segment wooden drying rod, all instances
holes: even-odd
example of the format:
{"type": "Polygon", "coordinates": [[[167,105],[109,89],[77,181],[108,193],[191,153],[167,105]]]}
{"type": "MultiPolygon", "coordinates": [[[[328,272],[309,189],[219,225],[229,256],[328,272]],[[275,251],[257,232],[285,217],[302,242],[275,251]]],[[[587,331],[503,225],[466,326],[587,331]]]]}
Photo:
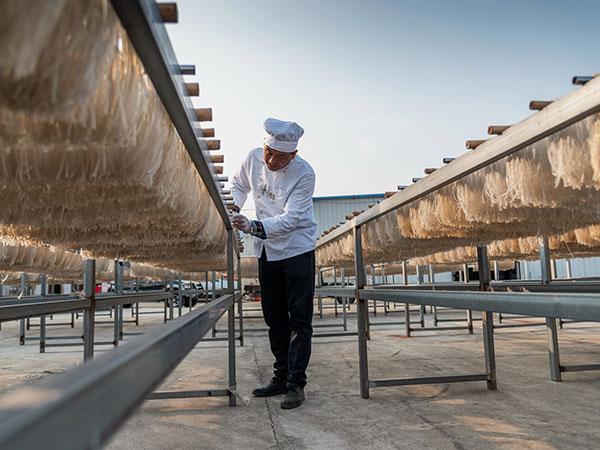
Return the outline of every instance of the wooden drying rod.
{"type": "Polygon", "coordinates": [[[529,103],[529,109],[532,110],[541,110],[552,103],[552,101],[546,101],[534,100],[529,103]]]}
{"type": "Polygon", "coordinates": [[[224,155],[211,155],[211,159],[213,163],[224,163],[224,155]]]}
{"type": "Polygon", "coordinates": [[[189,96],[199,96],[199,83],[192,82],[194,83],[185,83],[187,91],[189,96]]]}
{"type": "Polygon", "coordinates": [[[490,125],[487,131],[488,135],[500,135],[509,128],[510,128],[510,125],[490,125]]]}
{"type": "Polygon", "coordinates": [[[207,138],[211,137],[214,138],[215,136],[215,132],[214,128],[203,128],[201,130],[203,137],[207,138]]]}
{"type": "Polygon", "coordinates": [[[162,19],[164,23],[178,23],[178,11],[176,3],[159,3],[157,4],[162,19]]]}
{"type": "Polygon", "coordinates": [[[223,174],[223,166],[214,166],[215,172],[216,173],[220,175],[223,174]]]}
{"type": "Polygon", "coordinates": [[[574,76],[572,79],[572,84],[577,85],[584,85],[588,82],[592,80],[596,76],[574,76]]]}
{"type": "Polygon", "coordinates": [[[196,116],[198,121],[200,122],[211,121],[213,120],[212,109],[213,108],[196,108],[195,111],[196,116]]]}
{"type": "Polygon", "coordinates": [[[486,141],[487,140],[467,140],[465,145],[467,149],[474,149],[486,141]]]}
{"type": "Polygon", "coordinates": [[[209,151],[216,150],[220,150],[220,140],[216,139],[212,139],[208,140],[209,139],[204,139],[204,141],[206,144],[207,148],[209,151]]]}
{"type": "Polygon", "coordinates": [[[196,74],[196,70],[195,65],[179,65],[179,71],[181,75],[194,75],[196,74]]]}
{"type": "Polygon", "coordinates": [[[396,194],[397,191],[389,191],[385,192],[385,197],[386,199],[390,197],[395,194],[396,194]]]}
{"type": "Polygon", "coordinates": [[[436,168],[425,168],[424,171],[425,174],[428,175],[436,171],[438,169],[436,168]]]}

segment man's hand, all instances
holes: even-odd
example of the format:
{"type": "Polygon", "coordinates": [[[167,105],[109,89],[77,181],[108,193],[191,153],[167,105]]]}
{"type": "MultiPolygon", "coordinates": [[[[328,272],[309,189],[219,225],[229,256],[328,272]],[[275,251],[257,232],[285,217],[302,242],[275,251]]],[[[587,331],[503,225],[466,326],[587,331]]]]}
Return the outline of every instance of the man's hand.
{"type": "Polygon", "coordinates": [[[232,216],[232,224],[234,228],[239,230],[245,233],[250,233],[251,224],[249,219],[245,217],[245,216],[238,213],[233,213],[232,216]]]}

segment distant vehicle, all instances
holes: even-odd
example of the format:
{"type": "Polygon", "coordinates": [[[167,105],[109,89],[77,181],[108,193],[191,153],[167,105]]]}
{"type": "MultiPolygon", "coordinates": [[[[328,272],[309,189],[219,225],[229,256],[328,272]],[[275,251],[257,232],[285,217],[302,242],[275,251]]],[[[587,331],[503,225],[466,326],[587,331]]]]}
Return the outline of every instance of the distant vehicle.
{"type": "MultiPolygon", "coordinates": [[[[202,296],[203,286],[199,283],[186,281],[182,281],[183,292],[182,293],[183,306],[187,307],[196,305],[198,301],[202,296]],[[190,291],[192,292],[185,292],[190,291]]],[[[173,284],[174,298],[175,298],[174,305],[179,307],[179,282],[175,281],[173,284]]],[[[171,287],[167,282],[166,288],[167,290],[171,287]]]]}

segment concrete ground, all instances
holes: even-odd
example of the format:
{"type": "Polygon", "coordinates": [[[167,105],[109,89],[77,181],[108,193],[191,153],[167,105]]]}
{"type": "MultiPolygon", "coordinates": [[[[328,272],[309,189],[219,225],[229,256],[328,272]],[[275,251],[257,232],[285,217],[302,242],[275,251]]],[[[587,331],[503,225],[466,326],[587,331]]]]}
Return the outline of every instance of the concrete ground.
{"type": "MultiPolygon", "coordinates": [[[[446,449],[600,449],[599,407],[600,393],[600,371],[566,373],[562,383],[550,382],[545,327],[526,328],[497,329],[495,333],[497,362],[498,391],[487,391],[485,382],[429,385],[371,389],[371,399],[365,400],[358,395],[358,365],[356,337],[326,337],[314,339],[305,404],[295,410],[280,410],[280,398],[252,398],[248,406],[229,407],[226,398],[151,400],[144,403],[107,445],[110,450],[133,449],[446,449]]],[[[369,344],[369,374],[372,379],[476,373],[485,371],[480,322],[475,322],[475,334],[469,335],[466,330],[422,332],[405,339],[403,325],[374,326],[369,344]]],[[[45,354],[38,354],[37,341],[28,341],[25,346],[18,346],[18,326],[15,322],[3,324],[0,333],[0,394],[63,371],[82,361],[82,347],[49,348],[45,354]]],[[[201,342],[164,383],[160,390],[197,389],[226,386],[227,354],[226,341],[201,342]]],[[[265,327],[261,319],[250,319],[245,322],[247,330],[244,347],[237,347],[238,391],[249,396],[252,389],[267,382],[271,375],[272,358],[265,332],[252,333],[250,329],[265,327]]],[[[562,362],[566,364],[600,362],[600,325],[569,324],[559,332],[562,362]]],[[[161,314],[141,315],[141,327],[126,326],[126,331],[143,331],[163,323],[161,314]]],[[[74,331],[66,326],[49,327],[48,335],[81,335],[80,318],[74,331]]],[[[442,322],[439,327],[463,324],[464,313],[445,311],[439,317],[456,318],[457,322],[442,322]]],[[[315,324],[341,324],[341,318],[334,318],[333,309],[326,309],[324,319],[315,318],[315,324]]],[[[402,321],[402,314],[383,315],[381,309],[373,322],[402,321]]],[[[99,325],[97,340],[111,340],[112,326],[99,325]]],[[[315,328],[316,333],[342,330],[338,328],[315,328]]],[[[355,316],[349,316],[349,331],[355,330],[355,316]]],[[[258,309],[258,304],[248,303],[246,309],[258,309]]],[[[65,317],[54,317],[54,322],[65,321],[65,317]]],[[[427,315],[427,325],[431,326],[431,315],[427,315]]],[[[141,337],[129,335],[125,341],[141,337]]],[[[151,312],[147,304],[141,311],[151,312]]],[[[218,328],[226,329],[223,321],[218,328]]]]}

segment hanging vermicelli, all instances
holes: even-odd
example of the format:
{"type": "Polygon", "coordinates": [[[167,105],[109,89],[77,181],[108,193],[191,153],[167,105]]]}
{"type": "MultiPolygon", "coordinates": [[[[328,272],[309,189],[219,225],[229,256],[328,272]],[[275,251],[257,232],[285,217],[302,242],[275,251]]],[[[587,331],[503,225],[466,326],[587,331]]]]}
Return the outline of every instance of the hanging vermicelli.
{"type": "MultiPolygon", "coordinates": [[[[537,252],[537,236],[543,234],[550,236],[567,236],[570,231],[577,230],[578,242],[569,245],[564,238],[558,239],[560,254],[593,254],[593,245],[585,247],[586,243],[595,243],[594,238],[589,238],[593,226],[600,225],[600,116],[595,114],[490,165],[363,225],[363,247],[365,264],[412,260],[425,264],[429,261],[447,264],[454,262],[471,262],[476,259],[471,251],[452,249],[471,248],[477,245],[488,245],[499,248],[497,257],[529,258],[537,252]],[[510,246],[521,245],[519,250],[505,251],[495,241],[511,242],[510,246]],[[390,228],[394,218],[396,224],[390,228]]],[[[338,238],[317,249],[317,260],[320,266],[351,266],[351,254],[340,255],[339,248],[345,238],[338,238]]]]}
{"type": "Polygon", "coordinates": [[[57,2],[27,0],[6,2],[9,14],[0,19],[0,178],[0,200],[4,206],[0,212],[0,235],[4,242],[19,242],[25,245],[53,245],[65,250],[85,249],[93,257],[119,258],[184,271],[224,268],[227,231],[197,171],[173,126],[109,2],[105,0],[80,0],[57,2]]]}

